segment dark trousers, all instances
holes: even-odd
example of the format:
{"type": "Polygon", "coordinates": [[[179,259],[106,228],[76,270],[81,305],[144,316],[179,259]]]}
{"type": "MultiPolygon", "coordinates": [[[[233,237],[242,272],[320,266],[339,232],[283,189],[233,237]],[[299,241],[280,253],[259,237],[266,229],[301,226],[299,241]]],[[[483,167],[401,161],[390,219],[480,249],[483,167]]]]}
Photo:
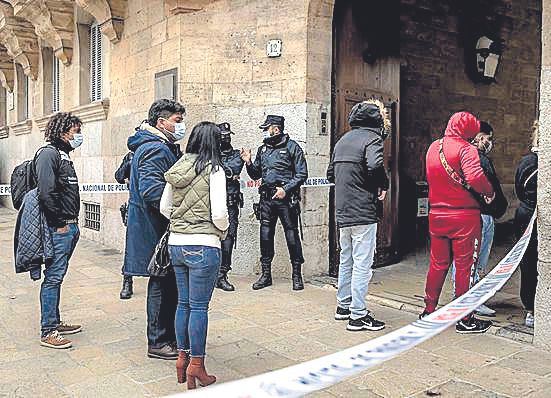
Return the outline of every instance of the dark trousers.
{"type": "MultiPolygon", "coordinates": [[[[535,224],[531,235],[529,244],[523,258],[520,263],[521,276],[520,293],[521,300],[524,306],[527,311],[534,311],[534,304],[538,279],[538,272],[537,268],[538,256],[537,224],[535,224]]],[[[515,216],[515,231],[517,239],[521,237],[528,225],[533,214],[533,210],[522,206],[517,209],[515,216]]]]}
{"type": "Polygon", "coordinates": [[[226,239],[222,240],[221,244],[222,252],[222,259],[220,269],[220,273],[226,273],[231,270],[232,258],[233,249],[237,238],[238,223],[239,213],[239,207],[236,203],[235,205],[228,205],[229,225],[227,233],[226,239]]]}
{"type": "Polygon", "coordinates": [[[304,262],[302,247],[299,232],[298,213],[287,199],[282,200],[274,199],[262,199],[260,202],[260,216],[261,220],[260,233],[261,264],[271,264],[274,256],[274,240],[276,224],[278,219],[280,220],[284,230],[287,246],[292,264],[303,264],[304,262]]]}
{"type": "Polygon", "coordinates": [[[148,346],[151,348],[160,348],[165,345],[174,343],[176,339],[174,325],[178,296],[176,282],[174,273],[170,272],[169,274],[163,277],[149,277],[147,296],[147,324],[148,346]]]}

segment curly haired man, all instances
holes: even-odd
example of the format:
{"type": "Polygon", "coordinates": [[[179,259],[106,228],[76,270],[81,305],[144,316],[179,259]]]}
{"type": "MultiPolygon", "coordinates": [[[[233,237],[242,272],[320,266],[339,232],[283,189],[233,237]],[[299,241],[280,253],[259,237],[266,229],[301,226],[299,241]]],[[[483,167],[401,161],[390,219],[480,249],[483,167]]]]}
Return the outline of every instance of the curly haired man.
{"type": "Polygon", "coordinates": [[[78,218],[80,207],[79,185],[74,166],[69,154],[83,143],[81,128],[82,122],[75,116],[69,113],[56,113],[48,122],[45,133],[45,139],[49,144],[38,150],[34,165],[40,206],[45,215],[48,225],[51,230],[54,248],[54,256],[52,262],[45,270],[40,293],[41,315],[41,346],[57,349],[69,348],[72,344],[70,340],[66,339],[63,335],[81,332],[81,325],[71,325],[61,322],[59,308],[61,286],[68,269],[69,261],[79,238],[78,218]]]}

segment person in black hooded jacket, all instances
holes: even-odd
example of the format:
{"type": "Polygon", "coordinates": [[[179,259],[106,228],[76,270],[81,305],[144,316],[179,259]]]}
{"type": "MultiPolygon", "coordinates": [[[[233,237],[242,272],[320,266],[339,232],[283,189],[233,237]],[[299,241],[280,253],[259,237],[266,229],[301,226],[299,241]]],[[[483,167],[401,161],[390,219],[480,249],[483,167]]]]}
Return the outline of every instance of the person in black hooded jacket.
{"type": "Polygon", "coordinates": [[[353,331],[368,330],[380,330],[386,327],[384,323],[373,318],[369,313],[365,300],[372,273],[372,268],[376,246],[377,223],[381,215],[382,203],[389,187],[389,183],[384,166],[384,151],[383,142],[390,127],[390,122],[383,104],[376,100],[368,100],[355,105],[349,114],[349,123],[352,129],[337,142],[327,172],[327,179],[335,185],[336,216],[341,250],[338,283],[336,320],[349,320],[347,330],[353,331]]]}
{"type": "MultiPolygon", "coordinates": [[[[515,232],[517,240],[523,235],[535,211],[537,202],[538,149],[538,123],[535,122],[533,128],[533,138],[531,152],[523,157],[520,162],[515,175],[515,191],[520,202],[520,204],[516,211],[514,220],[515,232]]],[[[529,327],[534,327],[534,305],[538,276],[537,264],[538,256],[537,224],[535,224],[531,234],[530,241],[522,260],[520,264],[521,274],[520,297],[527,313],[525,321],[525,325],[529,327]]]]}

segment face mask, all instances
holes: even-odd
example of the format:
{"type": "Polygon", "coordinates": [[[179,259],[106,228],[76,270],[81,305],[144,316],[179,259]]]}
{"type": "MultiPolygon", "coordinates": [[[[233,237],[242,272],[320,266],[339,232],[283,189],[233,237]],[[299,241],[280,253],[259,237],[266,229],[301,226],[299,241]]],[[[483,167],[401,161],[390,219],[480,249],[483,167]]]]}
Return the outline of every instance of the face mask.
{"type": "Polygon", "coordinates": [[[265,140],[271,138],[271,134],[269,130],[264,130],[262,133],[263,140],[265,140]]]}
{"type": "Polygon", "coordinates": [[[493,148],[493,142],[490,141],[487,145],[484,145],[484,150],[486,154],[490,153],[490,152],[493,148]]]}
{"type": "Polygon", "coordinates": [[[222,149],[226,149],[231,147],[231,139],[230,137],[224,138],[224,135],[221,139],[221,147],[222,149]]]}
{"type": "Polygon", "coordinates": [[[83,142],[83,134],[79,133],[75,133],[73,136],[73,139],[69,140],[69,142],[70,146],[74,149],[78,148],[83,142]]]}
{"type": "Polygon", "coordinates": [[[186,126],[184,122],[179,122],[181,123],[174,123],[174,133],[172,134],[176,142],[184,138],[186,133],[186,126]]]}

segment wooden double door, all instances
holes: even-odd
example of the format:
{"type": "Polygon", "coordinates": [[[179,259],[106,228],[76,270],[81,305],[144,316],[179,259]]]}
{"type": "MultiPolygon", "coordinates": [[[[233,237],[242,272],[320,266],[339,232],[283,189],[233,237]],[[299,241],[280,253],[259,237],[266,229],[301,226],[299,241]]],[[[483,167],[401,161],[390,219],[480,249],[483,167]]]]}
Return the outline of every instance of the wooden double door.
{"type": "MultiPolygon", "coordinates": [[[[399,98],[400,64],[399,59],[390,57],[378,59],[370,64],[364,61],[363,53],[367,45],[355,25],[352,15],[352,8],[345,5],[343,9],[335,10],[333,39],[334,41],[332,107],[332,149],[341,137],[349,130],[348,115],[355,104],[370,98],[376,98],[382,101],[386,106],[392,121],[392,129],[384,144],[384,156],[385,166],[390,182],[390,187],[383,205],[383,216],[378,225],[376,267],[399,261],[398,225],[399,221],[398,207],[399,185],[399,117],[400,103],[399,98]]],[[[330,275],[336,276],[338,272],[339,257],[338,232],[335,219],[334,192],[331,192],[330,201],[331,216],[330,247],[330,275]]]]}

